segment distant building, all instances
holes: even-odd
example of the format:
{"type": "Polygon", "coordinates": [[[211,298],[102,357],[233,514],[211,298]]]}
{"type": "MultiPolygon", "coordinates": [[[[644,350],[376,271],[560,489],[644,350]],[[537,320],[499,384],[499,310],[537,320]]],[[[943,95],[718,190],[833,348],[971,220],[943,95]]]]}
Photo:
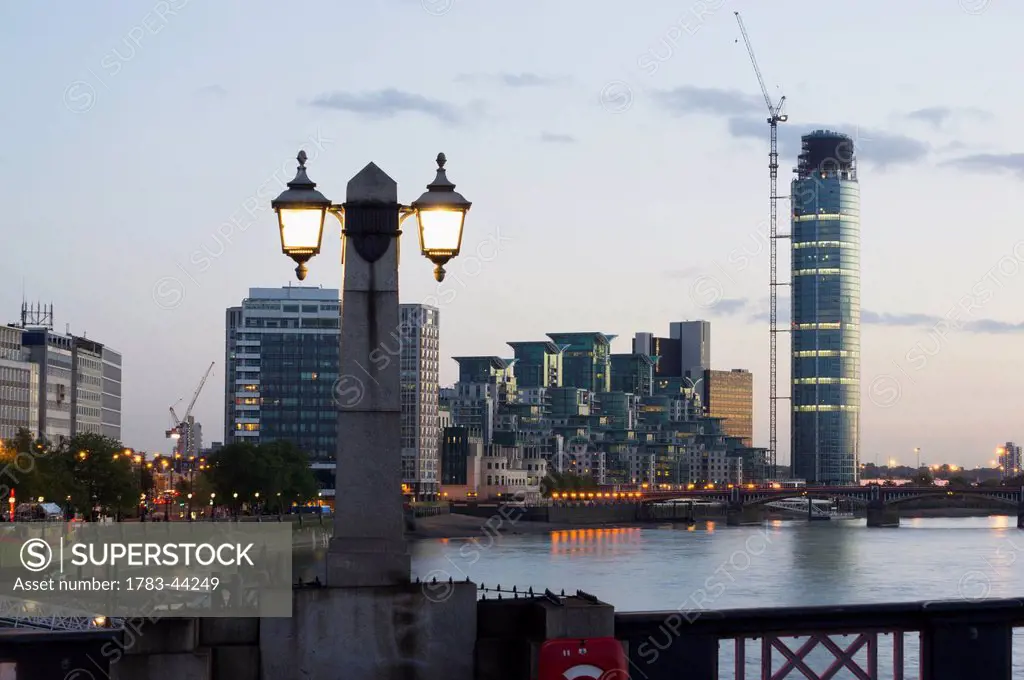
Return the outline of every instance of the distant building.
{"type": "Polygon", "coordinates": [[[670,323],[670,338],[679,340],[680,346],[680,364],[684,375],[688,374],[695,380],[701,378],[706,370],[711,369],[711,337],[710,322],[701,320],[670,323]]]}
{"type": "Polygon", "coordinates": [[[631,354],[612,354],[610,359],[611,381],[611,391],[628,393],[640,396],[648,396],[652,394],[655,360],[646,353],[633,353],[631,354]]]}
{"type": "Polygon", "coordinates": [[[745,447],[751,447],[753,438],[753,375],[745,369],[734,369],[730,371],[708,370],[703,373],[703,404],[708,416],[722,419],[722,428],[725,435],[741,438],[745,447]]]}
{"type": "Polygon", "coordinates": [[[515,361],[493,356],[452,357],[459,365],[459,379],[452,394],[447,397],[451,403],[452,422],[456,426],[473,428],[481,434],[485,445],[492,443],[494,433],[498,428],[499,409],[515,401],[517,391],[514,370],[515,361]]]}
{"type": "Polygon", "coordinates": [[[467,484],[467,461],[474,456],[481,457],[483,453],[483,439],[480,433],[470,428],[453,426],[443,429],[440,455],[442,467],[441,474],[441,483],[442,487],[455,486],[463,486],[467,484]]]}
{"type": "Polygon", "coordinates": [[[71,387],[71,427],[73,434],[91,433],[96,434],[103,434],[103,406],[104,378],[103,345],[85,338],[73,337],[71,345],[73,365],[71,387]]]}
{"type": "Polygon", "coordinates": [[[610,345],[616,336],[597,332],[575,332],[573,333],[549,333],[548,337],[557,345],[565,348],[562,357],[562,386],[571,387],[597,392],[611,391],[610,376],[610,345]]]}
{"type": "Polygon", "coordinates": [[[557,387],[562,386],[563,376],[563,354],[568,346],[562,346],[550,341],[529,341],[527,342],[509,342],[508,345],[513,349],[516,361],[515,371],[518,387],[522,389],[557,387]]]}
{"type": "Polygon", "coordinates": [[[440,475],[439,447],[441,434],[439,422],[439,310],[435,307],[418,304],[401,304],[400,309],[401,360],[401,440],[403,483],[408,485],[417,499],[435,499],[439,493],[440,475]]]}
{"type": "Polygon", "coordinates": [[[39,414],[39,366],[25,359],[25,352],[22,347],[22,329],[4,326],[0,326],[0,440],[14,438],[21,429],[27,429],[35,437],[39,436],[40,425],[39,414]]]}
{"type": "Polygon", "coordinates": [[[657,337],[650,333],[636,333],[633,340],[633,354],[642,353],[655,358],[654,376],[658,378],[682,378],[687,377],[695,383],[703,377],[705,371],[711,368],[711,351],[710,322],[701,320],[669,323],[670,338],[657,337]]]}
{"type": "Polygon", "coordinates": [[[22,345],[22,360],[35,364],[37,376],[35,380],[36,395],[27,408],[38,413],[38,418],[28,418],[36,423],[28,429],[54,443],[79,434],[94,433],[121,440],[121,354],[97,341],[79,336],[56,333],[48,325],[4,329],[9,341],[11,332],[19,333],[22,345]]]}
{"type": "Polygon", "coordinates": [[[339,341],[340,303],[338,289],[290,286],[281,288],[251,288],[240,306],[228,308],[226,312],[225,363],[225,443],[250,442],[255,444],[280,440],[292,442],[313,460],[329,466],[322,476],[333,484],[333,466],[336,454],[338,409],[333,388],[339,377],[339,341]]]}
{"type": "Polygon", "coordinates": [[[547,464],[538,451],[530,447],[494,445],[479,447],[471,445],[466,462],[466,484],[446,486],[445,490],[451,499],[460,500],[467,498],[486,500],[511,497],[518,501],[534,501],[540,498],[540,483],[546,473],[547,464]]]}
{"type": "Polygon", "coordinates": [[[791,454],[793,475],[812,484],[856,485],[859,474],[860,394],[860,198],[853,139],[844,134],[821,130],[802,136],[802,149],[790,191],[792,207],[791,240],[792,249],[791,398],[792,415],[791,454]]]}
{"type": "Polygon", "coordinates": [[[1001,479],[1009,479],[1019,476],[1024,470],[1024,464],[1022,464],[1022,448],[1011,441],[1007,441],[999,450],[999,454],[998,463],[1001,479]]]}
{"type": "Polygon", "coordinates": [[[123,359],[121,354],[107,346],[102,347],[102,413],[101,418],[102,434],[121,441],[122,425],[121,421],[122,413],[122,365],[123,359]]]}
{"type": "Polygon", "coordinates": [[[689,479],[694,483],[720,485],[740,485],[744,483],[742,458],[731,454],[724,450],[691,448],[687,450],[685,455],[689,470],[689,479]]]}

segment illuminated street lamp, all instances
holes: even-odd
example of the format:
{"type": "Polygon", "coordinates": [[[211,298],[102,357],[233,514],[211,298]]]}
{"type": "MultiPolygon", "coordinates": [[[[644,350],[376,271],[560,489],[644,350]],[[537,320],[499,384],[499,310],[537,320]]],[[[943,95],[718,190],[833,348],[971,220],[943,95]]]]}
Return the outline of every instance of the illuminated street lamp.
{"type": "Polygon", "coordinates": [[[294,261],[299,281],[307,275],[306,263],[321,251],[325,216],[329,211],[342,225],[343,282],[339,381],[335,387],[339,431],[353,434],[337,440],[334,529],[327,560],[327,585],[338,587],[390,586],[410,582],[410,565],[401,500],[401,373],[397,362],[372,362],[369,369],[358,370],[383,339],[401,327],[399,304],[399,247],[402,223],[410,216],[417,216],[420,253],[434,264],[434,278],[439,282],[445,278],[445,265],[461,251],[466,215],[471,205],[447,178],[445,154],[438,154],[436,176],[411,206],[399,203],[397,183],[372,162],[348,181],[345,204],[334,204],[318,191],[306,171],[307,154],[299,151],[296,176],[271,204],[278,217],[282,252],[294,261]]]}
{"type": "MultiPolygon", "coordinates": [[[[297,262],[296,273],[299,280],[304,280],[308,271],[305,263],[321,251],[325,215],[328,211],[341,222],[343,237],[353,239],[360,255],[369,262],[376,261],[383,252],[373,256],[382,246],[390,245],[383,239],[396,234],[380,232],[371,223],[345,224],[346,205],[332,204],[308,177],[305,165],[308,156],[301,150],[297,157],[299,165],[295,177],[271,204],[277,214],[283,252],[297,262]]],[[[435,279],[440,283],[445,277],[444,265],[460,253],[465,217],[472,204],[455,190],[455,185],[447,178],[445,169],[446,157],[442,152],[436,159],[438,167],[435,178],[420,197],[409,206],[395,205],[400,223],[412,215],[417,215],[421,253],[435,264],[435,279]]],[[[349,210],[366,206],[349,205],[349,210]]]]}

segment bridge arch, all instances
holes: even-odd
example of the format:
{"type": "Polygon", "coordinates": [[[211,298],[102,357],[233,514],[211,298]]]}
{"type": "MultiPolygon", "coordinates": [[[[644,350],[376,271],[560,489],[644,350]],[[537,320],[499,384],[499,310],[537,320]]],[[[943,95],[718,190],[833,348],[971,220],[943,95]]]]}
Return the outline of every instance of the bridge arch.
{"type": "Polygon", "coordinates": [[[989,493],[980,492],[975,489],[956,489],[940,488],[933,492],[920,492],[894,498],[886,498],[884,503],[891,506],[898,505],[915,500],[935,498],[944,498],[955,497],[979,499],[992,503],[1017,507],[1021,501],[1013,495],[1017,492],[1007,492],[1006,496],[989,493]]]}
{"type": "Polygon", "coordinates": [[[774,492],[770,495],[752,500],[744,502],[744,505],[753,506],[763,506],[771,502],[791,499],[810,498],[814,500],[846,500],[865,507],[870,502],[869,492],[866,491],[862,494],[839,494],[809,490],[793,489],[791,493],[784,493],[774,492]]]}

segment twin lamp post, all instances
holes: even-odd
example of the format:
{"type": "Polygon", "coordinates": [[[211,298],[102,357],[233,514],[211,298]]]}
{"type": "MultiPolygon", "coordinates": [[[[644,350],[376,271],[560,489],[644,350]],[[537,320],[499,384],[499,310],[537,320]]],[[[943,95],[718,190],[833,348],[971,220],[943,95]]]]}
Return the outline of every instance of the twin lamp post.
{"type": "Polygon", "coordinates": [[[298,280],[305,280],[308,261],[320,252],[326,213],[330,213],[341,222],[343,277],[340,326],[339,377],[333,388],[338,409],[334,533],[328,552],[326,582],[330,587],[384,587],[409,584],[411,567],[406,540],[401,491],[401,379],[398,361],[376,362],[366,360],[400,328],[398,285],[399,240],[404,219],[416,215],[421,253],[435,265],[434,278],[443,282],[446,264],[460,253],[465,217],[471,205],[447,178],[444,153],[437,156],[437,174],[424,193],[410,205],[399,204],[397,183],[372,162],[349,181],[344,205],[330,202],[307,176],[305,151],[299,151],[296,176],[271,204],[278,217],[282,251],[295,261],[298,280]]]}
{"type": "MultiPolygon", "coordinates": [[[[299,164],[296,176],[271,204],[278,216],[283,252],[297,262],[296,273],[300,281],[305,279],[307,272],[306,262],[320,252],[325,218],[328,211],[341,222],[343,238],[352,238],[363,257],[373,262],[373,253],[386,245],[386,238],[400,234],[389,234],[380,228],[383,224],[363,225],[358,229],[345,224],[346,204],[334,204],[316,189],[316,184],[309,179],[305,166],[307,155],[301,150],[297,157],[299,164]]],[[[444,281],[444,265],[460,253],[465,216],[471,205],[447,178],[445,172],[446,156],[442,153],[437,156],[437,175],[425,192],[409,206],[397,205],[399,224],[414,213],[418,218],[421,253],[435,264],[435,277],[438,282],[444,281]]]]}

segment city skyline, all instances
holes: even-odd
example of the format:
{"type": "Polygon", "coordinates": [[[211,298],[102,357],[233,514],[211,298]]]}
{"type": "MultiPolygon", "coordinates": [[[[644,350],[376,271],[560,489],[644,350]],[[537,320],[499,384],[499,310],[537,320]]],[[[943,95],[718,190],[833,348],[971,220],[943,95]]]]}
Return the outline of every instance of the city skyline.
{"type": "MultiPolygon", "coordinates": [[[[601,330],[617,337],[610,351],[625,354],[633,334],[682,318],[709,319],[715,326],[715,369],[747,368],[755,375],[755,445],[767,446],[767,180],[767,127],[732,11],[742,12],[770,88],[783,84],[791,121],[780,127],[782,180],[795,162],[799,135],[823,126],[847,132],[859,147],[863,185],[862,460],[911,458],[919,446],[924,460],[986,465],[997,442],[1017,439],[1017,334],[1022,329],[1013,302],[1024,286],[1018,274],[1024,253],[1001,206],[1018,185],[1021,157],[1006,112],[1019,108],[1018,94],[988,88],[983,81],[1011,82],[1013,66],[999,56],[1024,8],[1003,3],[968,14],[961,5],[862,3],[856,16],[820,3],[784,12],[747,2],[700,2],[701,10],[657,1],[643,15],[601,12],[577,2],[556,9],[541,27],[530,17],[543,6],[484,7],[458,1],[424,7],[417,0],[351,10],[310,2],[301,15],[283,16],[258,2],[245,14],[180,0],[160,17],[139,8],[62,8],[60,24],[46,5],[8,7],[2,27],[5,74],[23,104],[0,113],[18,136],[5,145],[4,181],[12,189],[10,250],[31,255],[10,262],[0,294],[0,307],[13,322],[22,298],[55,302],[57,328],[108,341],[124,355],[124,440],[135,447],[166,451],[167,406],[190,393],[209,361],[222,357],[223,313],[251,288],[285,285],[293,270],[280,256],[270,202],[293,173],[295,151],[306,148],[312,174],[326,195],[340,201],[348,178],[371,159],[398,181],[402,201],[421,193],[438,150],[448,153],[453,178],[474,201],[463,252],[439,292],[424,261],[403,260],[403,303],[437,304],[446,319],[440,336],[440,383],[456,382],[455,355],[509,354],[504,339],[543,339],[547,330],[601,330]],[[931,33],[957,39],[916,44],[915,59],[930,76],[879,83],[874,75],[907,49],[908,36],[920,29],[924,11],[931,33]],[[421,65],[423,45],[375,44],[368,36],[385,30],[436,35],[435,66],[421,65]],[[373,29],[350,34],[345,49],[360,59],[337,60],[328,25],[357,21],[373,29]],[[306,37],[293,49],[308,68],[295,77],[282,54],[260,46],[285,43],[289,29],[306,37]],[[57,225],[39,209],[56,194],[75,205],[74,223],[57,225]],[[833,36],[803,27],[841,23],[850,40],[843,50],[831,50],[833,36]],[[529,25],[539,49],[523,55],[512,37],[529,25]],[[43,57],[29,68],[18,65],[30,39],[43,57]],[[954,385],[980,385],[970,400],[957,400],[954,385]],[[249,36],[227,51],[222,38],[227,30],[249,36]],[[593,196],[614,185],[616,200],[595,204],[593,196]],[[985,226],[952,243],[964,224],[985,226]],[[508,38],[477,28],[506,25],[508,38]],[[970,75],[983,62],[992,79],[970,75]],[[612,44],[595,46],[598,35],[615,35],[612,44]],[[968,414],[972,428],[953,427],[968,414]]],[[[331,226],[307,284],[338,288],[336,226],[331,226]]],[[[220,401],[208,387],[194,410],[209,440],[223,428],[220,401]]],[[[780,414],[780,464],[788,462],[789,420],[780,414]]],[[[782,342],[779,375],[788,376],[787,343],[782,342]]],[[[224,367],[217,367],[211,385],[224,384],[224,367]]]]}

